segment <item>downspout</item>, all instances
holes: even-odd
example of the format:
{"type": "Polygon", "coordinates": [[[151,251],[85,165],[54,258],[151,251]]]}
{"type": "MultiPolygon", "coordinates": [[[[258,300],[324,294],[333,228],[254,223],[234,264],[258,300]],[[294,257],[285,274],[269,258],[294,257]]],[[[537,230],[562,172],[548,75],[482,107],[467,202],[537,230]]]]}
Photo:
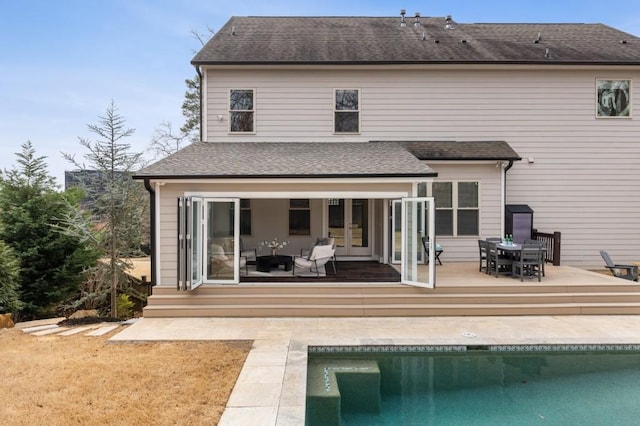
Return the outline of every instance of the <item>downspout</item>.
{"type": "Polygon", "coordinates": [[[501,213],[501,236],[504,236],[505,232],[505,218],[506,196],[506,191],[507,183],[506,176],[508,171],[514,164],[513,160],[509,160],[506,166],[503,166],[502,181],[502,191],[501,197],[502,201],[501,206],[502,204],[501,213]]]}
{"type": "Polygon", "coordinates": [[[194,67],[198,76],[199,82],[199,102],[200,106],[199,111],[199,127],[200,141],[203,141],[203,113],[202,114],[203,108],[202,104],[203,96],[203,84],[202,73],[198,65],[194,65],[194,67]]]}
{"type": "Polygon", "coordinates": [[[151,251],[150,278],[149,282],[152,287],[156,285],[155,275],[156,267],[157,252],[156,243],[156,224],[155,220],[156,200],[156,194],[149,181],[149,179],[144,179],[144,185],[146,189],[150,195],[150,247],[151,251]]]}

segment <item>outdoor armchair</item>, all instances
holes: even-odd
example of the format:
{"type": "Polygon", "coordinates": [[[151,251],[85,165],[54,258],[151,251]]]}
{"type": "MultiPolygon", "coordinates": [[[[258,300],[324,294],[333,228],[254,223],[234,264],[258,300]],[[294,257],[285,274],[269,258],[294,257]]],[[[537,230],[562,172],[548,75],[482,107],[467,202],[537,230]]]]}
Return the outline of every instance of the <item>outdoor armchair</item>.
{"type": "Polygon", "coordinates": [[[605,262],[605,266],[611,271],[612,275],[616,277],[634,281],[638,282],[638,266],[634,265],[616,264],[613,262],[609,255],[606,251],[600,251],[600,253],[605,262]]]}
{"type": "Polygon", "coordinates": [[[330,245],[315,245],[308,257],[296,257],[293,262],[293,275],[296,275],[296,268],[301,269],[306,269],[316,273],[319,278],[320,274],[319,267],[324,266],[327,262],[331,261],[335,253],[335,249],[330,245]]]}

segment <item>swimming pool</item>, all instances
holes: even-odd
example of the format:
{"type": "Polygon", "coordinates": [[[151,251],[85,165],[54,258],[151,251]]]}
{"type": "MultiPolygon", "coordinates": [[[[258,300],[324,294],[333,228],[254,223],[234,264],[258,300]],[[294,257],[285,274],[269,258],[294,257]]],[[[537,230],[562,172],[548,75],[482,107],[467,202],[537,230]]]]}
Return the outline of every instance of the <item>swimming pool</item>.
{"type": "Polygon", "coordinates": [[[572,425],[638,424],[640,417],[640,345],[502,345],[498,346],[415,346],[309,347],[307,378],[307,425],[368,425],[530,425],[537,424],[572,425]]]}

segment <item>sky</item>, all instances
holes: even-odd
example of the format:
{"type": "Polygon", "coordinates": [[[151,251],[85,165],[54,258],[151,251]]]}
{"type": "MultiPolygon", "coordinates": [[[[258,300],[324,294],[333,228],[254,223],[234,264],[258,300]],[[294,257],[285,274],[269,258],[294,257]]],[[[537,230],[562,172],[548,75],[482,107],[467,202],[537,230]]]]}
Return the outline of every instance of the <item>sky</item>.
{"type": "Polygon", "coordinates": [[[185,122],[180,109],[186,88],[185,81],[196,74],[190,62],[200,45],[192,31],[205,34],[210,30],[217,31],[232,16],[399,16],[400,9],[406,9],[408,17],[419,11],[423,17],[451,15],[459,23],[522,23],[527,22],[556,23],[603,23],[640,37],[640,0],[540,0],[532,1],[510,0],[432,0],[428,1],[336,0],[313,1],[267,0],[0,0],[0,169],[6,171],[16,167],[16,156],[25,142],[31,141],[37,156],[44,156],[50,173],[62,187],[64,183],[64,170],[73,170],[73,165],[63,158],[62,152],[73,155],[81,162],[88,151],[79,144],[79,138],[95,140],[95,135],[88,131],[88,125],[97,124],[112,101],[128,127],[136,130],[127,140],[133,152],[144,152],[149,161],[154,157],[149,148],[155,131],[163,122],[170,122],[176,130],[185,122]]]}

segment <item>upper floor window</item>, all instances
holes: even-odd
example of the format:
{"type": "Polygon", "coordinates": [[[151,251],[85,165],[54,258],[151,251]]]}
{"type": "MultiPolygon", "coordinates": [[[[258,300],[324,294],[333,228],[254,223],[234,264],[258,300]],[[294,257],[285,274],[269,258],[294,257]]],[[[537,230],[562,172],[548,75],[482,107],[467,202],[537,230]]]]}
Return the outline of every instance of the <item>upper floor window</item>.
{"type": "Polygon", "coordinates": [[[230,133],[255,133],[255,108],[254,89],[230,89],[229,110],[230,133]]]}
{"type": "Polygon", "coordinates": [[[334,117],[334,129],[335,133],[359,133],[360,118],[359,113],[359,89],[336,89],[335,92],[334,117]]]}
{"type": "Polygon", "coordinates": [[[479,183],[474,181],[469,182],[432,182],[431,193],[435,200],[435,229],[436,235],[460,236],[475,236],[479,235],[479,183]]]}
{"type": "Polygon", "coordinates": [[[596,117],[601,118],[627,118],[631,117],[631,80],[596,79],[596,84],[597,99],[596,108],[596,117]]]}

